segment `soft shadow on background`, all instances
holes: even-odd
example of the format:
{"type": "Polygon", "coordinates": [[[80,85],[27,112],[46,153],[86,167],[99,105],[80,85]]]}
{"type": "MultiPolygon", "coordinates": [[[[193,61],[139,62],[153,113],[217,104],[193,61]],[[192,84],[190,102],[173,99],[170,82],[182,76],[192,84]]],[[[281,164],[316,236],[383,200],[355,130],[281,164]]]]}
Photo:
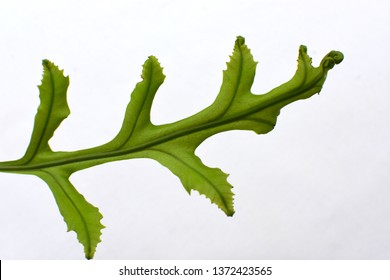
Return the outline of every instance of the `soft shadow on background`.
{"type": "MultiPolygon", "coordinates": [[[[71,82],[68,99],[72,113],[58,130],[50,145],[56,150],[71,150],[95,146],[110,140],[118,132],[130,93],[140,78],[141,66],[149,55],[157,55],[168,78],[157,94],[152,113],[153,123],[171,122],[197,112],[210,104],[217,95],[225,67],[237,35],[243,35],[255,58],[259,62],[253,92],[261,94],[289,80],[294,75],[299,44],[306,44],[315,67],[332,48],[343,52],[346,60],[331,71],[321,93],[307,100],[296,102],[283,109],[274,130],[265,136],[245,131],[235,131],[214,136],[201,145],[197,153],[207,165],[219,167],[230,175],[228,180],[234,185],[236,214],[230,219],[206,199],[196,193],[188,196],[177,177],[155,162],[142,159],[111,163],[76,173],[70,178],[80,192],[103,213],[105,229],[95,259],[390,259],[390,171],[390,93],[390,40],[390,5],[385,1],[280,1],[212,1],[208,0],[174,1],[111,1],[0,1],[0,161],[11,160],[22,156],[28,144],[39,99],[37,86],[40,82],[42,72],[41,59],[50,59],[64,69],[71,82]]],[[[0,259],[83,259],[83,250],[73,232],[68,232],[48,187],[36,177],[0,173],[0,259]]]]}

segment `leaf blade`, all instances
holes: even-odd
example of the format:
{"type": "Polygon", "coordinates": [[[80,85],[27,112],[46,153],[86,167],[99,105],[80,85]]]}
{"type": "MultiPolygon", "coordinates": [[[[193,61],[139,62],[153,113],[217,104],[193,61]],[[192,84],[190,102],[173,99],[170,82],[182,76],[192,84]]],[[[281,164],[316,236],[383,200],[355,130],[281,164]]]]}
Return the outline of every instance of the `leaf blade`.
{"type": "Polygon", "coordinates": [[[181,182],[188,193],[191,194],[192,190],[198,191],[201,195],[203,195],[216,205],[228,216],[233,216],[234,213],[232,185],[227,180],[228,175],[218,168],[211,168],[203,164],[199,157],[196,156],[193,151],[181,149],[170,149],[160,147],[149,149],[147,153],[148,157],[153,158],[161,164],[166,167],[181,180],[181,182]]]}
{"type": "Polygon", "coordinates": [[[131,145],[132,136],[137,133],[142,134],[144,130],[154,126],[151,122],[150,117],[152,104],[156,93],[158,89],[165,80],[165,76],[162,71],[163,69],[155,56],[151,56],[144,62],[141,78],[142,76],[142,81],[137,84],[131,95],[130,101],[126,109],[122,126],[119,132],[108,145],[113,147],[110,149],[120,149],[131,145]]]}
{"type": "Polygon", "coordinates": [[[85,257],[88,259],[92,259],[96,250],[97,245],[101,242],[100,238],[102,229],[105,228],[100,221],[103,217],[98,208],[89,203],[75,188],[69,180],[70,174],[58,169],[49,169],[35,172],[35,174],[45,181],[47,183],[53,194],[60,212],[64,219],[67,225],[68,231],[72,231],[76,232],[78,240],[84,247],[85,257]]]}
{"type": "Polygon", "coordinates": [[[51,62],[44,59],[42,63],[44,68],[43,76],[41,85],[38,87],[40,92],[40,102],[35,119],[34,126],[30,142],[26,152],[21,161],[26,164],[34,160],[36,156],[38,156],[43,153],[50,152],[49,140],[51,139],[55,131],[66,117],[71,113],[67,103],[66,95],[69,84],[69,77],[65,77],[63,74],[63,70],[61,70],[51,62]]]}

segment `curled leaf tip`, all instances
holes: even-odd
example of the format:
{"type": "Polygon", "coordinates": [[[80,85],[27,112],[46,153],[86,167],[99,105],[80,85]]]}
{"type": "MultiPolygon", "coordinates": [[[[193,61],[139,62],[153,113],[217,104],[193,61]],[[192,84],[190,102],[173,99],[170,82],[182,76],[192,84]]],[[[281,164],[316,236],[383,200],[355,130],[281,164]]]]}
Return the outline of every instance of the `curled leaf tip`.
{"type": "Polygon", "coordinates": [[[342,53],[338,51],[331,51],[329,54],[329,56],[331,56],[335,62],[337,64],[341,63],[343,61],[344,57],[343,53],[342,53]]]}
{"type": "Polygon", "coordinates": [[[334,51],[329,52],[324,58],[321,63],[325,69],[332,69],[335,65],[340,63],[343,61],[344,57],[344,56],[341,52],[332,50],[334,51]]]}
{"type": "Polygon", "coordinates": [[[245,44],[245,38],[241,36],[237,36],[236,43],[237,46],[241,46],[245,44]]]}

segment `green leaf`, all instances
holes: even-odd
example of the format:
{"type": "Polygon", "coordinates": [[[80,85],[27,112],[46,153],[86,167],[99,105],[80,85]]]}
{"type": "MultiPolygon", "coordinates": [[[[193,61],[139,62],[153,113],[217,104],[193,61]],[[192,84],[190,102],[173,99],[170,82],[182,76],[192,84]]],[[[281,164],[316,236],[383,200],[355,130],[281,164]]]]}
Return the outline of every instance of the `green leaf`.
{"type": "Polygon", "coordinates": [[[36,159],[41,155],[51,151],[48,143],[55,131],[61,123],[70,113],[66,97],[67,89],[69,85],[69,77],[63,76],[63,71],[59,70],[57,66],[47,60],[43,60],[44,73],[43,74],[42,83],[39,87],[41,104],[40,104],[35,119],[34,127],[28,148],[23,158],[21,159],[24,164],[28,164],[32,160],[36,159]]]}
{"type": "Polygon", "coordinates": [[[92,259],[94,255],[97,245],[100,241],[101,231],[104,227],[100,222],[103,217],[97,208],[89,203],[85,199],[74,187],[69,180],[69,175],[66,171],[56,168],[35,172],[35,174],[45,181],[50,188],[53,194],[60,211],[67,225],[69,231],[76,231],[79,242],[83,244],[85,255],[87,259],[92,259]]]}
{"type": "Polygon", "coordinates": [[[116,150],[123,149],[127,147],[131,148],[133,144],[133,136],[137,136],[143,133],[143,131],[153,127],[153,126],[150,120],[150,113],[154,97],[160,85],[164,82],[165,76],[160,65],[155,57],[150,56],[143,66],[143,71],[141,76],[143,80],[136,85],[136,87],[131,95],[131,99],[125,113],[123,124],[117,136],[113,139],[111,143],[116,150]]]}
{"type": "Polygon", "coordinates": [[[191,190],[195,190],[210,199],[212,203],[215,203],[226,215],[230,216],[234,215],[232,186],[226,181],[228,175],[217,168],[212,168],[205,166],[197,156],[195,156],[193,150],[179,149],[175,148],[176,144],[164,145],[164,147],[151,148],[147,154],[149,158],[155,159],[160,163],[168,168],[174,174],[179,177],[184,187],[189,194],[191,190]]]}
{"type": "Polygon", "coordinates": [[[131,95],[131,99],[125,113],[123,124],[117,135],[109,142],[100,146],[82,150],[67,152],[53,152],[48,143],[60,123],[70,114],[65,95],[70,81],[59,68],[47,60],[43,61],[44,73],[40,90],[40,102],[30,143],[24,156],[18,160],[0,163],[0,171],[25,174],[32,174],[40,177],[49,185],[69,230],[76,231],[79,241],[83,244],[86,258],[92,258],[100,241],[101,231],[104,227],[100,222],[102,216],[96,207],[90,204],[74,187],[69,180],[72,173],[103,163],[134,158],[149,158],[157,161],[166,167],[179,178],[188,194],[194,189],[209,199],[230,217],[234,214],[232,185],[227,181],[228,175],[219,169],[206,166],[195,153],[197,148],[205,139],[223,131],[234,130],[251,130],[259,134],[267,133],[273,129],[282,108],[295,101],[308,98],[321,91],[329,70],[342,61],[344,55],[334,50],[325,56],[318,67],[313,67],[305,46],[299,47],[298,66],[297,71],[291,80],[265,94],[256,95],[251,92],[257,64],[253,59],[243,37],[238,37],[226,69],[223,73],[223,81],[219,92],[214,102],[202,111],[187,118],[168,124],[156,125],[151,122],[150,114],[155,94],[166,78],[156,57],[150,56],[143,66],[142,81],[137,84],[131,95]]]}

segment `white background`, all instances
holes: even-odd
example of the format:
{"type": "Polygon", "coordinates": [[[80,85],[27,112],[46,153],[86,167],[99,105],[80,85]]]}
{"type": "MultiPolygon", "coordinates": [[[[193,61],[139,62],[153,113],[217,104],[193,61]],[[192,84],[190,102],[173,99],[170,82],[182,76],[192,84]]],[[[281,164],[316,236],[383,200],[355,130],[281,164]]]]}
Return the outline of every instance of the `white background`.
{"type": "Polygon", "coordinates": [[[110,279],[114,280],[123,279],[167,279],[171,278],[178,279],[216,279],[223,278],[219,275],[214,275],[214,267],[218,268],[215,273],[224,273],[219,267],[257,267],[261,266],[257,271],[264,267],[264,274],[271,270],[271,275],[249,276],[240,274],[224,276],[223,279],[245,280],[249,278],[256,279],[283,280],[287,279],[296,280],[309,280],[348,279],[365,279],[388,280],[390,276],[389,265],[390,261],[386,260],[275,260],[153,260],[119,260],[85,261],[62,260],[58,261],[38,260],[7,260],[2,262],[1,277],[5,280],[37,279],[42,280],[52,280],[54,275],[57,280],[66,280],[75,278],[75,274],[80,279],[110,279]],[[162,268],[163,273],[169,271],[174,272],[176,267],[176,273],[183,273],[175,276],[167,277],[156,274],[150,270],[162,268]],[[137,268],[150,269],[149,276],[141,275],[140,269],[138,269],[138,275],[134,275],[137,268]],[[184,275],[189,268],[196,275],[188,276],[184,275]],[[124,275],[125,266],[128,270],[126,275],[124,275]],[[202,269],[203,274],[199,273],[199,269],[202,269]],[[119,275],[121,269],[123,274],[119,275]]]}
{"type": "MultiPolygon", "coordinates": [[[[95,146],[109,141],[119,130],[130,93],[140,78],[141,66],[149,55],[157,55],[167,76],[166,81],[157,94],[151,118],[155,124],[174,121],[197,112],[210,104],[218,92],[225,67],[237,35],[243,35],[259,65],[253,88],[254,93],[264,93],[290,79],[295,72],[298,46],[305,43],[315,66],[332,49],[343,51],[345,61],[331,70],[321,94],[290,105],[283,109],[274,130],[266,135],[257,135],[252,132],[236,131],[213,136],[201,145],[197,153],[208,166],[216,166],[230,174],[229,181],[234,185],[236,214],[230,219],[197,192],[188,197],[178,178],[154,161],[143,159],[110,163],[73,174],[71,180],[80,192],[103,213],[105,229],[95,259],[390,259],[390,124],[390,51],[390,4],[384,0],[359,1],[340,0],[317,1],[205,0],[117,1],[12,1],[0,0],[0,161],[21,158],[28,144],[34,117],[39,102],[37,89],[42,73],[41,59],[50,59],[64,69],[72,82],[67,96],[72,113],[61,125],[51,143],[54,150],[72,150],[95,146]]],[[[43,181],[36,177],[0,173],[0,259],[83,259],[83,250],[74,232],[68,233],[51,193],[43,181]]]]}

